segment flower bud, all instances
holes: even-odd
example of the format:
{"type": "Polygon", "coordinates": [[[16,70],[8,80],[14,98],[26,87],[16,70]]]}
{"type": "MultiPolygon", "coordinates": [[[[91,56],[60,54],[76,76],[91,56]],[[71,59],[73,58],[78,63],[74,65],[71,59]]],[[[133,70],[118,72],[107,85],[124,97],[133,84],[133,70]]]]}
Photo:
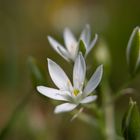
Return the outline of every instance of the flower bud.
{"type": "Polygon", "coordinates": [[[125,139],[126,140],[137,140],[138,137],[140,132],[140,116],[138,108],[136,102],[132,101],[132,99],[130,99],[129,107],[123,118],[122,125],[122,130],[123,136],[125,139]]]}
{"type": "Polygon", "coordinates": [[[140,28],[138,27],[134,28],[134,29],[130,37],[127,47],[126,54],[128,66],[129,70],[131,75],[134,76],[138,71],[140,67],[140,28]]]}
{"type": "Polygon", "coordinates": [[[105,72],[107,76],[110,72],[111,59],[109,50],[107,45],[105,41],[103,40],[99,40],[99,43],[98,41],[97,46],[94,53],[95,58],[98,64],[103,64],[104,66],[105,72]]]}

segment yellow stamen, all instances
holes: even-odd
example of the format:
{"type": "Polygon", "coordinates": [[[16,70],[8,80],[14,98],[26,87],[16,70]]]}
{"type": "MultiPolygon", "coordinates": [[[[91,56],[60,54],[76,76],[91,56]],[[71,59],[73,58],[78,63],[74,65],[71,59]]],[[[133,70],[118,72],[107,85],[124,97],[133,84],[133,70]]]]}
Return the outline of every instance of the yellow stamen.
{"type": "Polygon", "coordinates": [[[74,92],[75,97],[76,96],[78,95],[80,91],[78,89],[74,89],[73,94],[74,92]]]}

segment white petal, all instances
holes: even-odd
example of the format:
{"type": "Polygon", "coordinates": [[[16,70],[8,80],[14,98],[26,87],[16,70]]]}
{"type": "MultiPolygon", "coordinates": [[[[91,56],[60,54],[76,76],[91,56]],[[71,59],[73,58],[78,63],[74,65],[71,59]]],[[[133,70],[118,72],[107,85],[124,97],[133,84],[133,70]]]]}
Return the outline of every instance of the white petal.
{"type": "Polygon", "coordinates": [[[64,30],[64,41],[67,48],[73,59],[74,59],[76,55],[78,50],[77,46],[77,42],[74,36],[71,31],[67,28],[64,30]]]}
{"type": "Polygon", "coordinates": [[[67,55],[68,54],[67,51],[63,46],[50,36],[48,36],[48,40],[53,49],[65,59],[68,60],[67,55]],[[64,52],[66,53],[62,53],[60,50],[60,48],[63,52],[64,52]]]}
{"type": "Polygon", "coordinates": [[[73,61],[73,59],[67,50],[61,47],[56,47],[58,48],[58,52],[65,60],[70,61],[71,58],[73,61]]]}
{"type": "Polygon", "coordinates": [[[48,40],[50,44],[53,48],[54,50],[58,52],[57,46],[58,47],[59,46],[63,48],[65,48],[53,38],[50,36],[48,36],[48,40]]]}
{"type": "Polygon", "coordinates": [[[103,67],[101,64],[96,70],[95,72],[90,79],[87,84],[84,90],[84,94],[88,95],[92,92],[93,92],[100,82],[102,77],[103,71],[103,67]]]}
{"type": "Polygon", "coordinates": [[[65,101],[69,101],[67,99],[67,93],[63,92],[59,90],[47,87],[43,86],[37,86],[37,90],[42,94],[52,99],[65,101]]]}
{"type": "Polygon", "coordinates": [[[91,34],[90,30],[90,26],[87,24],[83,30],[80,37],[80,40],[84,40],[83,41],[85,44],[87,48],[90,42],[90,38],[91,34]]]}
{"type": "Polygon", "coordinates": [[[56,113],[68,112],[71,111],[77,107],[77,105],[75,104],[69,103],[65,103],[57,106],[56,107],[54,111],[56,113]]]}
{"type": "Polygon", "coordinates": [[[86,56],[88,54],[95,45],[98,39],[98,35],[96,33],[95,36],[91,43],[90,44],[87,48],[87,51],[86,56]]]}
{"type": "Polygon", "coordinates": [[[96,100],[97,98],[97,96],[95,95],[93,96],[89,96],[80,101],[80,103],[84,104],[89,103],[96,100]]]}
{"type": "Polygon", "coordinates": [[[69,79],[61,67],[53,61],[49,59],[48,60],[48,65],[49,73],[51,77],[51,78],[57,87],[62,90],[68,90],[68,91],[72,89],[72,87],[71,83],[69,79]]]}
{"type": "Polygon", "coordinates": [[[86,66],[85,61],[82,55],[82,53],[80,53],[77,57],[75,61],[73,72],[73,80],[74,88],[77,89],[82,90],[85,78],[86,70],[86,66]]]}

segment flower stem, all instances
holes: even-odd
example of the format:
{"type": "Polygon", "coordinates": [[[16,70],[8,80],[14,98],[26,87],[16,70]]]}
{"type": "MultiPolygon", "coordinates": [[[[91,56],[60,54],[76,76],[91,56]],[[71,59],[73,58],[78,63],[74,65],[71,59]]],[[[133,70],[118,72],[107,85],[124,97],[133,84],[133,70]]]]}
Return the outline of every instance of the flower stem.
{"type": "Polygon", "coordinates": [[[115,131],[114,116],[114,103],[110,101],[112,100],[111,92],[108,82],[106,80],[103,82],[102,91],[102,104],[104,112],[105,128],[104,127],[105,131],[105,140],[115,140],[115,131]]]}
{"type": "Polygon", "coordinates": [[[13,125],[20,115],[22,111],[27,104],[30,99],[31,95],[32,95],[30,91],[21,101],[16,107],[12,114],[10,118],[2,130],[1,129],[0,136],[0,140],[4,140],[6,137],[8,133],[11,129],[13,125]]]}

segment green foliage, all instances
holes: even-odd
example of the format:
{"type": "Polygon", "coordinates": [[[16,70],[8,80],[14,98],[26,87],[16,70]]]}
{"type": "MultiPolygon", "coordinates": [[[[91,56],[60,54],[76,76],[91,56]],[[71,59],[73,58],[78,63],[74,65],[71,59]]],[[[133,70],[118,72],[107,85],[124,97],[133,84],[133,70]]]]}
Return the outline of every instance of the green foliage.
{"type": "Polygon", "coordinates": [[[34,60],[36,59],[30,56],[28,59],[28,66],[30,73],[33,86],[36,87],[37,85],[41,85],[46,84],[46,77],[45,73],[42,68],[39,64],[39,63],[36,62],[38,61],[34,60]]]}
{"type": "Polygon", "coordinates": [[[137,73],[140,66],[140,28],[138,27],[134,28],[134,29],[131,35],[128,43],[126,55],[127,55],[127,61],[130,73],[132,74],[130,75],[135,75],[137,73]]]}
{"type": "Polygon", "coordinates": [[[132,99],[130,99],[130,102],[129,107],[127,111],[124,116],[122,123],[122,130],[123,136],[125,139],[126,140],[137,140],[138,138],[138,136],[140,132],[140,116],[138,108],[136,102],[132,101],[132,99]]]}
{"type": "Polygon", "coordinates": [[[86,52],[86,48],[84,43],[83,40],[80,40],[79,45],[79,52],[82,52],[83,56],[84,56],[86,52]]]}

